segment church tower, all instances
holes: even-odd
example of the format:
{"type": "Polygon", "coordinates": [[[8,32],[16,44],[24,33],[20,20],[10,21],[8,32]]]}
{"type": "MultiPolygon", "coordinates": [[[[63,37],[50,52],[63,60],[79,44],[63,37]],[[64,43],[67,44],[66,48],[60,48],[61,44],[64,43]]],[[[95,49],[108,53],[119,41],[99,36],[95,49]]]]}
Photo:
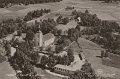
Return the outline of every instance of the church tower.
{"type": "Polygon", "coordinates": [[[37,47],[42,47],[43,43],[43,34],[40,29],[42,29],[40,27],[40,23],[39,26],[39,28],[37,29],[39,29],[37,33],[35,35],[35,43],[37,47]]]}
{"type": "Polygon", "coordinates": [[[39,47],[42,47],[43,43],[43,33],[41,32],[40,23],[39,25],[39,29],[38,34],[39,32],[39,38],[38,36],[39,41],[38,44],[39,42],[39,47]]]}

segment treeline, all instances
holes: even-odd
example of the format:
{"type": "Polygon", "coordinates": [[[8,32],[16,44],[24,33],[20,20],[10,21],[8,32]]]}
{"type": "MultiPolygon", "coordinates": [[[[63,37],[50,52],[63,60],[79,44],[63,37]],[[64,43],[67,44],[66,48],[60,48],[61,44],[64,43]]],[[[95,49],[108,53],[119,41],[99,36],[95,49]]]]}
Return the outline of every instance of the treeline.
{"type": "Polygon", "coordinates": [[[55,2],[59,2],[63,0],[0,0],[0,7],[3,8],[11,4],[12,5],[17,4],[21,4],[26,5],[33,4],[44,3],[55,2]]]}
{"type": "Polygon", "coordinates": [[[48,9],[42,9],[40,10],[36,10],[28,12],[26,16],[24,17],[24,21],[29,21],[35,18],[37,18],[41,16],[46,13],[48,13],[52,10],[48,9]]]}
{"type": "Polygon", "coordinates": [[[75,18],[76,20],[79,16],[81,18],[81,22],[78,23],[80,27],[81,26],[85,26],[85,28],[82,32],[82,35],[89,35],[87,36],[94,35],[98,35],[97,39],[96,36],[94,39],[90,39],[93,41],[99,44],[104,46],[104,48],[109,49],[109,51],[116,54],[120,54],[120,49],[119,51],[120,45],[120,27],[118,23],[113,21],[107,21],[99,19],[96,14],[90,14],[88,10],[86,10],[85,13],[81,12],[77,12],[75,11],[72,13],[75,14],[75,18]]]}

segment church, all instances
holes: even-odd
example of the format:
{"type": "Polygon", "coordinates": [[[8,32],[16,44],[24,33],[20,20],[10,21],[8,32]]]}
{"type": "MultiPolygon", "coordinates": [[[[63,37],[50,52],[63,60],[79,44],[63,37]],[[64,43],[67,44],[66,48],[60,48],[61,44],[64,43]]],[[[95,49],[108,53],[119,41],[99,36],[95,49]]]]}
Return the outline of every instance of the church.
{"type": "Polygon", "coordinates": [[[54,44],[55,36],[51,33],[50,33],[43,35],[44,34],[40,31],[38,31],[35,35],[34,42],[35,40],[35,45],[38,47],[46,47],[52,44],[53,42],[54,44]]]}

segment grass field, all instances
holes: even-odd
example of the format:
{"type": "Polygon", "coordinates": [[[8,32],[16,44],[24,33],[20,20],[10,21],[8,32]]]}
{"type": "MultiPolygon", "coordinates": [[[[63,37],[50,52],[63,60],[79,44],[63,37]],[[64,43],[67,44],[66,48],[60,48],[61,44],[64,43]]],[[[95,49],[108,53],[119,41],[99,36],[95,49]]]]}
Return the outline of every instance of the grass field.
{"type": "Polygon", "coordinates": [[[0,79],[18,79],[15,75],[16,73],[15,72],[9,64],[8,62],[2,62],[4,63],[0,63],[0,79]]]}
{"type": "MultiPolygon", "coordinates": [[[[36,9],[47,8],[52,9],[50,10],[55,11],[61,8],[65,8],[67,6],[74,6],[75,8],[75,9],[83,11],[86,9],[87,9],[92,13],[97,13],[100,18],[102,19],[109,20],[107,19],[114,20],[120,20],[120,5],[118,4],[107,4],[100,1],[96,1],[80,0],[63,0],[63,2],[49,3],[40,4],[36,4],[32,5],[33,4],[26,6],[20,6],[16,5],[6,9],[0,8],[0,20],[4,18],[10,18],[21,17],[25,16],[28,12],[36,9]]],[[[66,14],[70,12],[68,12],[62,11],[59,13],[66,14]]]]}
{"type": "Polygon", "coordinates": [[[12,6],[8,8],[5,9],[12,11],[16,11],[25,9],[25,6],[15,5],[13,6],[12,6]]]}

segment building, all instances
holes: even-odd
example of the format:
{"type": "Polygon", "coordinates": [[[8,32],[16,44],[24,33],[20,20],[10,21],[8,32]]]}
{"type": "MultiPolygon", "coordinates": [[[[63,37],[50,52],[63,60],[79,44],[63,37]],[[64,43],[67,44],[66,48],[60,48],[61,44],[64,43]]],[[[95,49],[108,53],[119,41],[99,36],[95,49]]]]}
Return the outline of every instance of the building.
{"type": "Polygon", "coordinates": [[[67,52],[65,51],[61,51],[60,53],[56,54],[53,55],[55,56],[59,56],[64,57],[62,56],[67,56],[67,52]]]}
{"type": "Polygon", "coordinates": [[[12,47],[10,47],[10,52],[11,50],[10,55],[10,56],[14,56],[14,55],[16,52],[16,48],[12,47]]]}
{"type": "Polygon", "coordinates": [[[77,70],[69,66],[61,65],[59,64],[54,67],[54,72],[60,74],[65,75],[69,76],[67,75],[73,74],[75,74],[73,73],[77,70]]]}
{"type": "Polygon", "coordinates": [[[43,42],[42,41],[43,35],[41,31],[40,31],[35,34],[34,42],[35,40],[35,45],[39,47],[42,47],[43,42]]]}
{"type": "Polygon", "coordinates": [[[78,23],[82,22],[81,21],[81,18],[79,16],[77,19],[78,23]]]}
{"type": "Polygon", "coordinates": [[[50,33],[43,35],[43,34],[40,30],[39,32],[35,34],[35,39],[34,37],[35,44],[36,46],[41,47],[46,47],[52,44],[53,42],[54,44],[55,36],[51,33],[50,33]]]}
{"type": "MultiPolygon", "coordinates": [[[[79,56],[80,55],[74,55],[74,59],[75,57],[74,62],[70,63],[72,64],[68,66],[58,64],[55,66],[54,67],[54,72],[60,74],[68,76],[69,75],[74,74],[75,71],[80,70],[81,70],[82,65],[85,63],[84,57],[83,56],[82,61],[79,56]]],[[[82,56],[82,55],[81,54],[81,56],[82,56]]]]}
{"type": "Polygon", "coordinates": [[[51,33],[46,34],[44,35],[42,41],[43,39],[43,46],[46,47],[51,44],[54,43],[55,38],[53,34],[51,33]]]}

